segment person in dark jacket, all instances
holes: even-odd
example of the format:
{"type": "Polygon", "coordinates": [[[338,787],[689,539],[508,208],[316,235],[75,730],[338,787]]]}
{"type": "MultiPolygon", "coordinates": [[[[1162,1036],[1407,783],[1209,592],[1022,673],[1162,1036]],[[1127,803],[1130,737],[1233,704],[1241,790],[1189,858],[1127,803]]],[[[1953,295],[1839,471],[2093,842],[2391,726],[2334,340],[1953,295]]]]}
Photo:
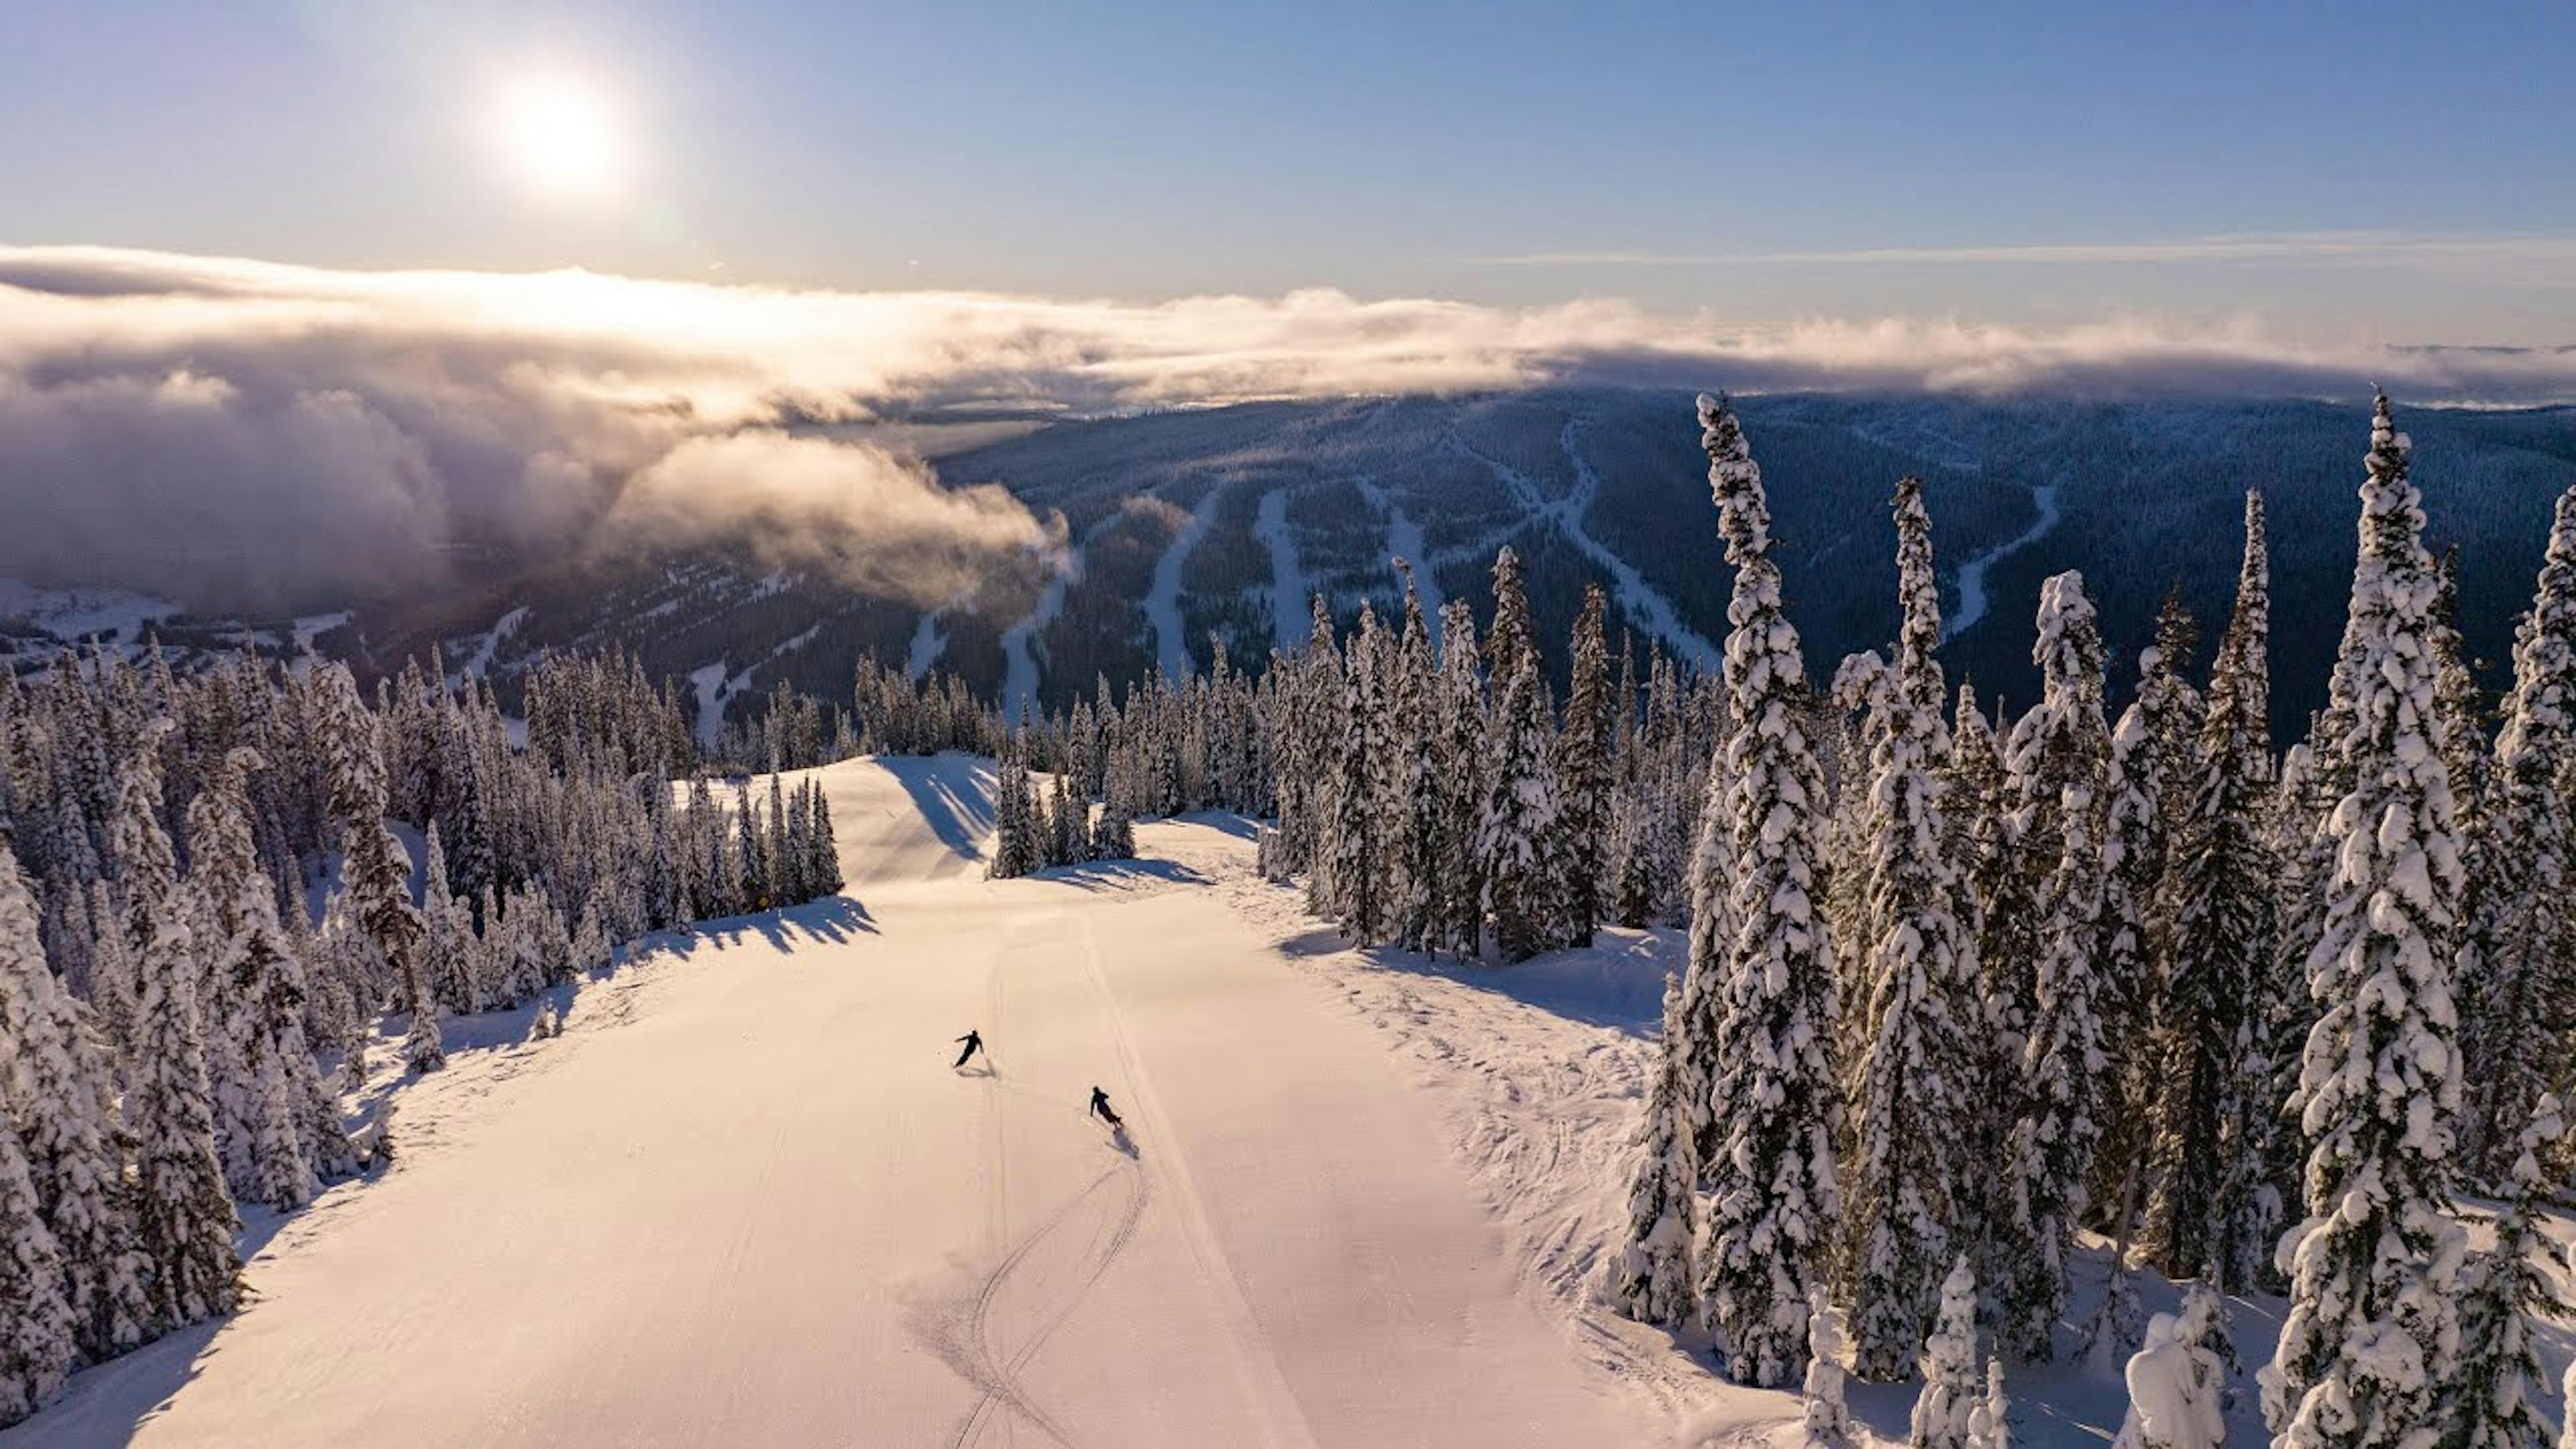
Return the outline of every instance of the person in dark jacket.
{"type": "Polygon", "coordinates": [[[953,1065],[952,1070],[962,1068],[975,1053],[983,1048],[980,1036],[975,1029],[970,1028],[969,1032],[964,1036],[955,1040],[964,1044],[963,1049],[953,1065]]]}
{"type": "Polygon", "coordinates": [[[1104,1091],[1096,1085],[1092,1090],[1089,1108],[1090,1113],[1097,1116],[1113,1130],[1123,1129],[1123,1121],[1112,1108],[1104,1091]]]}

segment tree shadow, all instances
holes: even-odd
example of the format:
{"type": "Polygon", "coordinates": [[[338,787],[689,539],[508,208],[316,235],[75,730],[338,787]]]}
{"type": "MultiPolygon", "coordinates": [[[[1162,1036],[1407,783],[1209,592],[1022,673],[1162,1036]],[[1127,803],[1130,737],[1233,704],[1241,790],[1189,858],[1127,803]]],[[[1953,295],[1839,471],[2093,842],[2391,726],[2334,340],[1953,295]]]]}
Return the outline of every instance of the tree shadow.
{"type": "Polygon", "coordinates": [[[967,859],[982,859],[981,842],[994,830],[994,799],[997,780],[996,765],[991,761],[951,752],[933,756],[880,756],[877,763],[898,781],[910,797],[923,820],[944,845],[967,859]]]}
{"type": "Polygon", "coordinates": [[[1092,861],[1043,869],[1031,873],[1030,879],[1059,883],[1090,891],[1115,891],[1135,888],[1136,882],[1155,881],[1176,884],[1205,884],[1209,878],[1198,871],[1174,861],[1159,859],[1121,859],[1092,861]]]}
{"type": "Polygon", "coordinates": [[[699,921],[645,938],[656,948],[686,960],[704,943],[730,946],[754,935],[781,950],[791,949],[800,939],[842,944],[861,934],[880,934],[873,917],[856,897],[836,895],[776,910],[699,921]]]}
{"type": "Polygon", "coordinates": [[[1665,973],[1681,974],[1687,963],[1687,934],[1676,928],[1602,929],[1591,946],[1548,952],[1518,963],[1451,960],[1391,947],[1354,948],[1335,928],[1319,925],[1280,942],[1276,948],[1284,957],[1299,958],[1351,953],[1373,971],[1427,977],[1499,996],[1565,1019],[1648,1039],[1660,1033],[1662,993],[1665,973]]]}
{"type": "Polygon", "coordinates": [[[240,1315],[234,1314],[179,1329],[130,1352],[75,1374],[57,1400],[32,1418],[0,1433],[0,1449],[85,1449],[129,1444],[221,1350],[220,1339],[240,1315]]]}

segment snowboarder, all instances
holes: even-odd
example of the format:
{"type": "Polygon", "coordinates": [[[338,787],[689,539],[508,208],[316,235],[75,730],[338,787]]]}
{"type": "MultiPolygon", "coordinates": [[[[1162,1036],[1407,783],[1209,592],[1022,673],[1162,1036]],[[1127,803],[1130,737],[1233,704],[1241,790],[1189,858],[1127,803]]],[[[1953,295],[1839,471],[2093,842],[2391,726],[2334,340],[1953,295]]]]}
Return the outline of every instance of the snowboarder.
{"type": "Polygon", "coordinates": [[[1114,1131],[1123,1131],[1123,1120],[1114,1112],[1104,1091],[1096,1085],[1092,1090],[1089,1112],[1097,1116],[1114,1131]]]}
{"type": "Polygon", "coordinates": [[[976,1052],[982,1049],[983,1045],[978,1031],[970,1027],[969,1032],[964,1036],[955,1040],[964,1044],[963,1049],[952,1066],[952,1070],[961,1069],[976,1052]]]}

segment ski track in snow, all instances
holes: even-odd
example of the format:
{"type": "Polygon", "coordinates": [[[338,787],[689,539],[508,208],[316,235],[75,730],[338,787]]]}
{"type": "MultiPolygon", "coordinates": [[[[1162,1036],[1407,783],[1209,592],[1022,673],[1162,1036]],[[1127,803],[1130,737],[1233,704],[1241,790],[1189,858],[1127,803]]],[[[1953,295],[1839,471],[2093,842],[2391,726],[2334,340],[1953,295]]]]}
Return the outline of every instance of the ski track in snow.
{"type": "Polygon", "coordinates": [[[1960,602],[1952,618],[1945,621],[1942,636],[1944,643],[1980,623],[1989,611],[1990,601],[1986,578],[1993,564],[2017,551],[2038,542],[2054,529],[2061,517],[2058,505],[2059,484],[2035,485],[2030,492],[2038,513],[2031,525],[2020,534],[1974,556],[1961,566],[1957,578],[1960,602]]]}
{"type": "Polygon", "coordinates": [[[1559,446],[1576,473],[1576,487],[1563,499],[1549,501],[1537,480],[1453,435],[1452,445],[1490,471],[1525,512],[1525,521],[1540,521],[1553,528],[1612,577],[1613,595],[1620,607],[1664,641],[1666,647],[1704,673],[1716,671],[1722,651],[1682,620],[1678,611],[1633,565],[1588,532],[1583,519],[1601,490],[1601,480],[1582,453],[1577,440],[1581,419],[1572,419],[1560,431],[1559,446]]]}
{"type": "Polygon", "coordinates": [[[1286,512],[1290,487],[1277,485],[1264,494],[1256,511],[1255,534],[1269,550],[1272,581],[1269,588],[1275,642],[1283,654],[1295,652],[1307,642],[1311,618],[1312,580],[1303,572],[1286,512]]]}
{"type": "Polygon", "coordinates": [[[1187,645],[1179,602],[1183,570],[1189,556],[1212,523],[1227,484],[1212,485],[1171,538],[1156,567],[1150,590],[1142,605],[1157,638],[1157,661],[1167,677],[1178,682],[1194,674],[1194,663],[1187,645]]]}

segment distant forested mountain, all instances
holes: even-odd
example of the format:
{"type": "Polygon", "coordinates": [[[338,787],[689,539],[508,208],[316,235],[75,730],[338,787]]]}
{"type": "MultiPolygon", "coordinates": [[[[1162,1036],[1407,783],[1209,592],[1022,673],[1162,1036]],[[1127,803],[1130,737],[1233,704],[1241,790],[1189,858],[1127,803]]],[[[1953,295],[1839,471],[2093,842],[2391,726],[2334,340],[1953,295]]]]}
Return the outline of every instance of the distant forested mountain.
{"type": "MultiPolygon", "coordinates": [[[[998,482],[1068,525],[1076,566],[1060,577],[1033,560],[934,610],[861,596],[826,577],[773,573],[711,557],[541,564],[428,601],[368,609],[318,637],[321,648],[381,669],[435,642],[453,672],[486,673],[508,701],[517,671],[547,648],[622,646],[696,691],[702,724],[758,712],[777,685],[840,699],[860,658],[942,667],[991,693],[1059,707],[1095,684],[1208,667],[1217,640],[1240,667],[1306,639],[1314,591],[1347,627],[1365,596],[1385,611],[1401,596],[1395,556],[1407,559],[1431,596],[1484,600],[1494,550],[1507,542],[1522,556],[1538,637],[1559,649],[1589,582],[1612,598],[1611,636],[1710,664],[1729,586],[1688,394],[1656,391],[1546,391],[1486,396],[1274,403],[1064,422],[938,462],[950,483],[998,482]]],[[[2342,628],[2365,406],[2304,401],[2201,403],[1780,396],[1744,399],[1740,411],[1771,491],[1789,604],[1820,676],[1847,652],[1886,645],[1897,624],[1889,495],[1903,474],[1924,478],[1951,636],[1942,650],[1950,673],[2021,706],[2038,690],[2030,653],[2039,580],[2080,568],[2102,612],[2115,698],[2125,696],[2163,596],[2177,588],[2211,648],[2234,582],[2242,492],[2261,488],[2271,509],[2276,587],[2276,728],[2294,736],[2323,696],[2322,666],[2342,628]]],[[[2488,685],[2496,685],[2547,534],[2552,499],[2576,476],[2576,409],[2486,410],[2405,409],[2434,546],[2459,548],[2462,626],[2488,685]]],[[[0,624],[0,646],[33,661],[63,632],[24,615],[0,624]]],[[[162,634],[217,649],[240,632],[185,617],[163,623],[162,634]]],[[[279,626],[252,641],[279,650],[301,630],[279,626]]]]}

